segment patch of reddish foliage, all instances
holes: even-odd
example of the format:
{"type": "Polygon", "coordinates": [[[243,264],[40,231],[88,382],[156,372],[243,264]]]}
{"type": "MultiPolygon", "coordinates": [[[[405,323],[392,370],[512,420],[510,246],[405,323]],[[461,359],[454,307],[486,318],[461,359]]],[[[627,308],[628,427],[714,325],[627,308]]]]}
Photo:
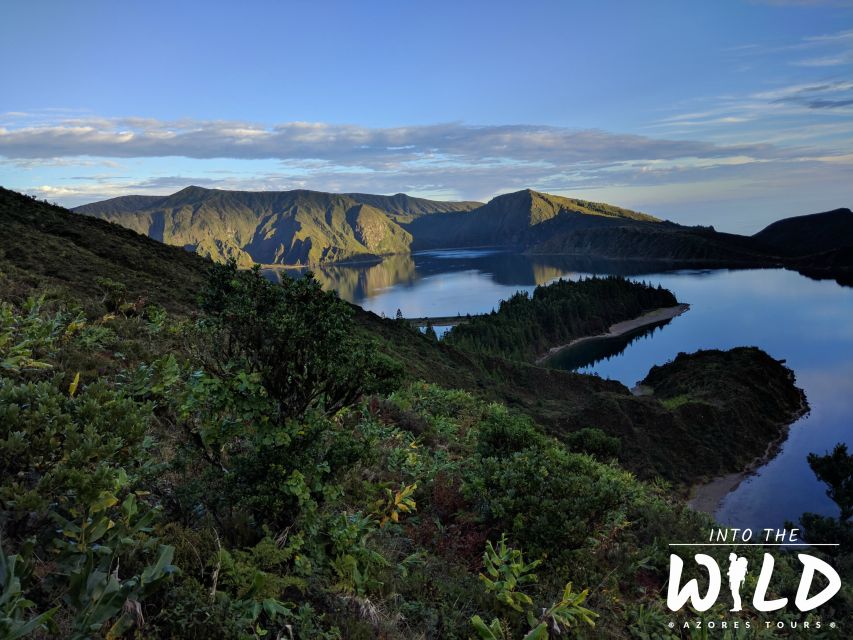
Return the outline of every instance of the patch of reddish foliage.
{"type": "Polygon", "coordinates": [[[434,481],[429,506],[422,512],[419,524],[409,525],[407,533],[415,541],[439,555],[455,562],[462,563],[471,571],[479,570],[482,565],[482,555],[485,544],[491,532],[488,528],[476,521],[471,508],[461,490],[461,479],[439,471],[434,481]]]}

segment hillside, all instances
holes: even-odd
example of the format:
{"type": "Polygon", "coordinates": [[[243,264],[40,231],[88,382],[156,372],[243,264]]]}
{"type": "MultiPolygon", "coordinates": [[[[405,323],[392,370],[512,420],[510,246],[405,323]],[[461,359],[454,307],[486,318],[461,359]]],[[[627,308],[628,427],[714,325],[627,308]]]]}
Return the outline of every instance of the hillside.
{"type": "Polygon", "coordinates": [[[527,189],[521,191],[497,196],[486,204],[467,213],[448,214],[417,219],[406,227],[414,236],[413,249],[429,249],[468,246],[509,245],[523,246],[527,244],[531,229],[555,219],[595,220],[605,224],[628,220],[650,222],[660,222],[655,217],[602,203],[595,203],[542,193],[527,189]]]}
{"type": "MultiPolygon", "coordinates": [[[[497,400],[525,414],[554,434],[564,435],[593,424],[624,439],[623,451],[625,464],[642,476],[662,475],[683,484],[718,472],[738,470],[746,456],[758,454],[748,449],[726,452],[725,448],[709,449],[699,462],[686,457],[670,458],[653,432],[641,425],[666,424],[673,442],[687,452],[697,445],[695,429],[663,408],[657,399],[635,397],[621,383],[524,364],[483,353],[479,354],[429,339],[406,324],[387,320],[353,306],[356,329],[377,343],[382,352],[400,362],[409,379],[433,382],[449,388],[462,388],[491,400],[497,400]]],[[[46,291],[53,297],[72,298],[91,308],[99,306],[105,294],[97,279],[104,277],[126,285],[128,300],[143,299],[183,314],[194,309],[212,262],[179,248],[166,246],[137,233],[5,190],[0,193],[0,224],[13,232],[0,236],[1,294],[19,298],[31,291],[46,291]]],[[[783,400],[782,406],[796,406],[799,396],[783,400]]],[[[768,415],[778,415],[778,408],[766,407],[768,415]]],[[[747,424],[732,423],[731,429],[747,428],[747,424]]],[[[732,398],[733,405],[749,399],[732,398]]]]}
{"type": "Polygon", "coordinates": [[[703,227],[687,227],[671,223],[652,224],[627,220],[615,221],[564,217],[552,220],[529,232],[526,237],[527,252],[538,254],[572,255],[621,260],[659,261],[672,264],[685,263],[706,266],[777,266],[781,260],[765,251],[748,237],[722,233],[703,227]]]}
{"type": "Polygon", "coordinates": [[[196,296],[210,266],[209,261],[179,248],[166,245],[131,230],[94,218],[77,215],[67,210],[0,187],[0,221],[3,231],[0,235],[0,292],[6,296],[20,295],[32,288],[59,294],[69,292],[77,300],[94,305],[103,293],[97,282],[99,277],[107,277],[124,283],[134,298],[141,296],[172,311],[188,311],[195,307],[196,296]]]}
{"type": "Polygon", "coordinates": [[[846,247],[853,246],[853,212],[845,207],[830,211],[787,218],[776,221],[752,236],[757,241],[787,256],[804,256],[829,252],[846,247]]]}
{"type": "Polygon", "coordinates": [[[408,252],[413,238],[395,220],[409,220],[432,213],[468,209],[478,203],[434,202],[402,195],[385,197],[362,194],[340,195],[301,190],[282,192],[239,192],[188,187],[172,195],[163,197],[128,196],[77,207],[75,212],[107,220],[142,233],[167,244],[180,246],[216,260],[235,259],[241,264],[317,264],[408,252]]]}
{"type": "Polygon", "coordinates": [[[438,201],[415,197],[400,193],[390,196],[360,193],[344,193],[343,195],[363,204],[366,204],[386,212],[392,216],[397,221],[406,221],[422,216],[433,214],[470,211],[484,205],[480,202],[470,201],[438,201]]]}
{"type": "MultiPolygon", "coordinates": [[[[543,561],[537,580],[526,587],[531,616],[553,606],[597,616],[598,628],[575,627],[578,637],[630,637],[633,621],[661,607],[668,568],[664,535],[671,539],[698,539],[712,523],[679,500],[687,483],[743,467],[781,435],[804,401],[788,369],[757,349],[699,352],[653,369],[646,381],[653,394],[638,398],[617,382],[528,365],[435,342],[402,321],[387,320],[348,305],[307,278],[269,282],[257,271],[218,264],[119,227],[2,189],[0,200],[0,358],[0,504],[0,553],[22,590],[6,619],[20,626],[33,619],[41,637],[229,638],[269,636],[337,640],[344,638],[470,638],[474,615],[500,619],[518,637],[549,622],[509,610],[482,586],[483,552],[505,535],[527,562],[543,561]]],[[[794,563],[780,557],[773,576],[786,586],[796,578],[794,563]]],[[[596,292],[601,304],[617,302],[622,292],[617,286],[596,292]]],[[[724,615],[724,602],[711,615],[724,615]]]]}

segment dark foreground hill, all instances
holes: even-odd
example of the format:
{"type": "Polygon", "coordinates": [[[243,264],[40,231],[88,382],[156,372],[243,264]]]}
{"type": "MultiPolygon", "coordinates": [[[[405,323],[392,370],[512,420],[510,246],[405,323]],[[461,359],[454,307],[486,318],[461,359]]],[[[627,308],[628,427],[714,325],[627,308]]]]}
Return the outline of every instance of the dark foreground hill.
{"type": "Polygon", "coordinates": [[[849,209],[843,208],[826,212],[788,218],[773,223],[753,236],[756,241],[785,257],[785,264],[805,275],[817,279],[834,279],[842,285],[853,286],[853,212],[849,209]]]}
{"type": "Polygon", "coordinates": [[[97,281],[101,277],[113,278],[124,283],[130,291],[174,311],[188,311],[194,307],[196,295],[205,277],[209,262],[180,248],[160,243],[132,230],[91,217],[80,216],[60,207],[48,204],[0,187],[0,262],[3,266],[3,286],[8,296],[16,286],[69,292],[78,299],[85,301],[97,299],[102,293],[97,281]]]}

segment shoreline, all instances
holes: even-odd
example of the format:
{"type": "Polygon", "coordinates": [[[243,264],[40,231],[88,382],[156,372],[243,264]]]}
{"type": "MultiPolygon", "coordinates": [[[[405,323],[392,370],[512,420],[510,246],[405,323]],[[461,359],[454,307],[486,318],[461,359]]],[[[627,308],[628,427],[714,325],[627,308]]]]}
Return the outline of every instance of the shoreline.
{"type": "Polygon", "coordinates": [[[640,328],[677,317],[689,309],[691,305],[682,303],[672,307],[666,307],[655,309],[635,318],[619,322],[611,325],[607,333],[578,338],[566,344],[553,347],[534,361],[538,365],[564,350],[588,341],[617,337],[640,328]]]}
{"type": "Polygon", "coordinates": [[[803,392],[800,406],[783,426],[779,436],[769,443],[764,453],[755,459],[743,470],[714,477],[710,481],[690,486],[687,506],[695,511],[708,514],[713,518],[727,496],[736,490],[744,480],[756,474],[759,469],[775,458],[788,438],[791,426],[808,413],[810,409],[803,392]]]}

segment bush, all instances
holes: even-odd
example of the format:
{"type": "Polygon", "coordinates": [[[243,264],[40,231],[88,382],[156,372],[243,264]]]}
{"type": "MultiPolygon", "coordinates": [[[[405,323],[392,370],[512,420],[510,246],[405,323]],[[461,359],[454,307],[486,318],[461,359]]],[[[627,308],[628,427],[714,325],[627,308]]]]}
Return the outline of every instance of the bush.
{"type": "Polygon", "coordinates": [[[497,457],[506,457],[525,449],[544,445],[546,439],[529,418],[512,413],[504,407],[499,405],[491,405],[479,426],[477,448],[478,454],[484,458],[497,457]]]}
{"type": "Polygon", "coordinates": [[[227,264],[214,266],[208,284],[203,293],[202,308],[210,315],[209,326],[221,334],[221,344],[214,349],[214,360],[220,370],[239,360],[249,372],[259,374],[270,397],[275,400],[281,418],[298,418],[313,408],[331,414],[355,403],[362,395],[392,390],[400,376],[399,366],[358,337],[350,320],[351,311],[333,292],[325,292],[311,274],[299,279],[283,278],[280,284],[274,284],[262,277],[259,268],[240,272],[233,260],[227,264]]]}
{"type": "Polygon", "coordinates": [[[584,428],[577,431],[569,433],[563,436],[562,440],[568,448],[573,451],[589,454],[601,460],[608,460],[618,456],[621,446],[621,442],[618,437],[610,436],[601,430],[594,428],[584,428]]]}

